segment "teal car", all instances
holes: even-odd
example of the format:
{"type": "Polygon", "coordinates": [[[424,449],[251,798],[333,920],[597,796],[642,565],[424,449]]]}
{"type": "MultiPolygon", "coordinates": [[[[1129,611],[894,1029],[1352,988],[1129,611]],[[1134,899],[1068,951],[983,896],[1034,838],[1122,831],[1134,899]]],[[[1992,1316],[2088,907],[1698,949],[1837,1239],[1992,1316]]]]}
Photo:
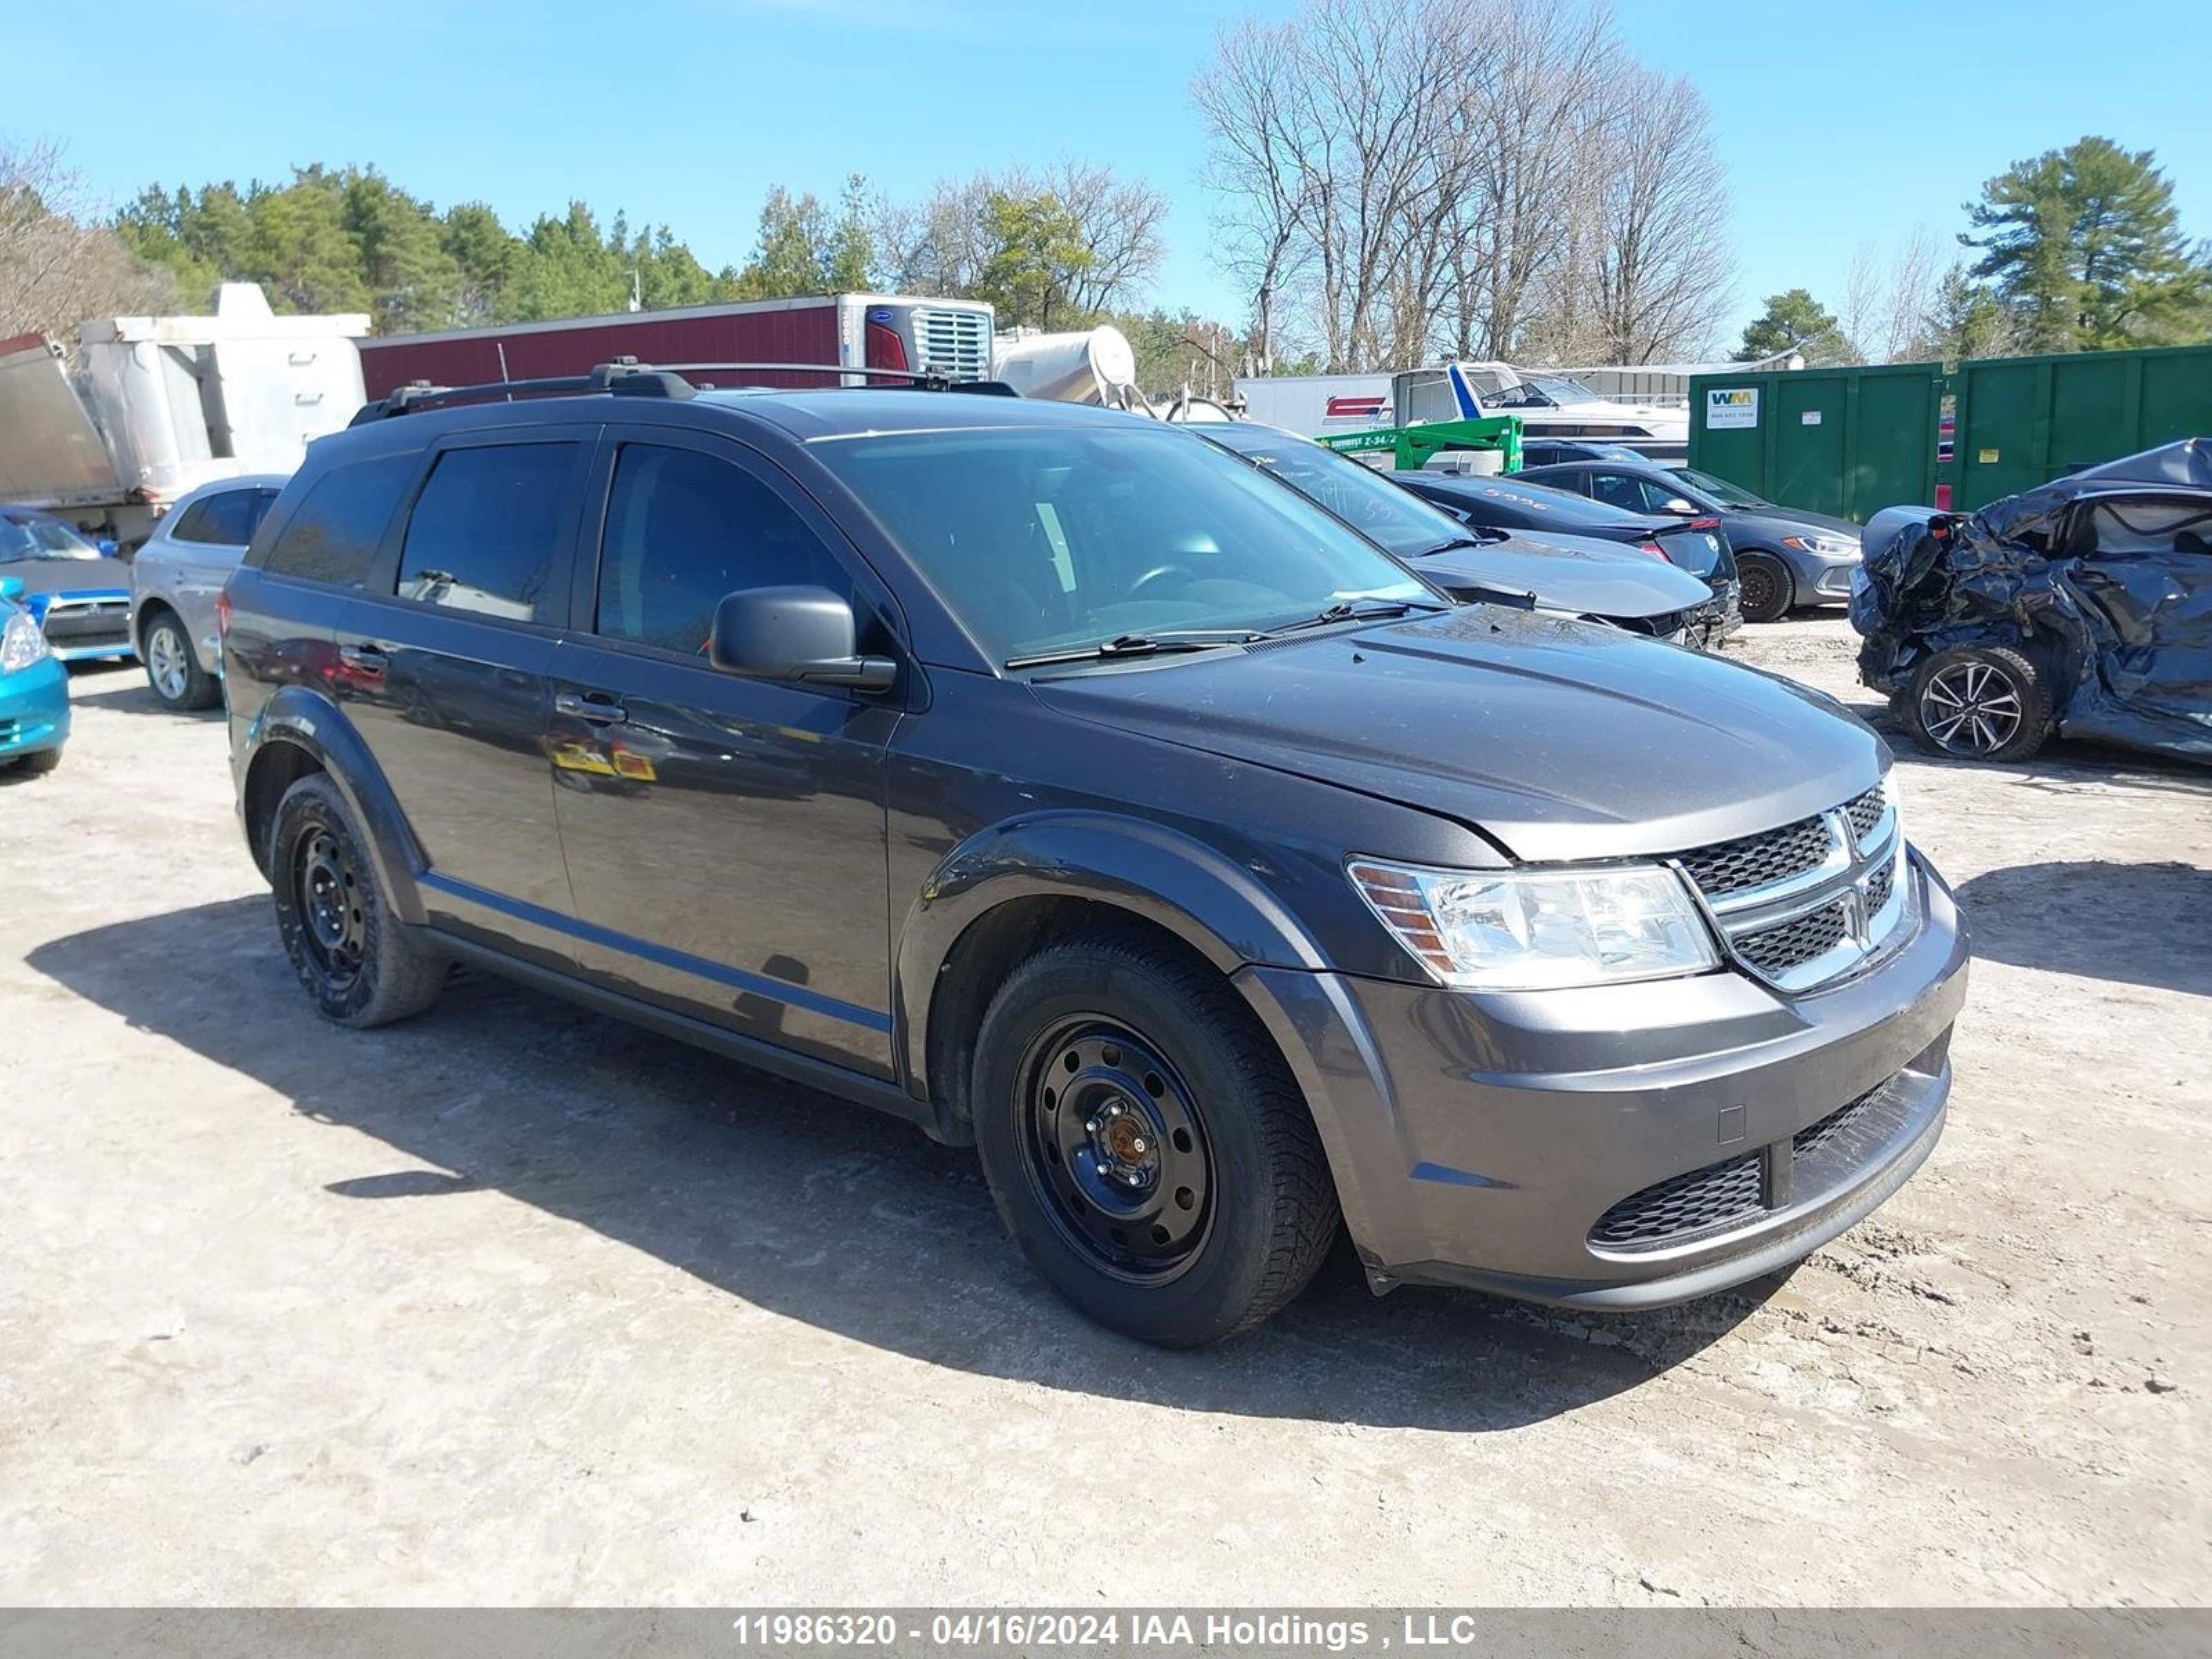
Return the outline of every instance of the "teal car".
{"type": "Polygon", "coordinates": [[[43,774],[58,766],[70,723],[67,672],[49,646],[38,621],[19,603],[25,587],[20,578],[0,578],[0,767],[43,774]]]}

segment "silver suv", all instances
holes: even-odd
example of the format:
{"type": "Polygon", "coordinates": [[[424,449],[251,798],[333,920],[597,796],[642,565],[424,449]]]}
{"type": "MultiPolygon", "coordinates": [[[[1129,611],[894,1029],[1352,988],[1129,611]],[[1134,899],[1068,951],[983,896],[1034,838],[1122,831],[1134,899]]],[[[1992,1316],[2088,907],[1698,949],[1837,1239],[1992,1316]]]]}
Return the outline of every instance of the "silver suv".
{"type": "Polygon", "coordinates": [[[134,557],[131,579],[133,634],[152,689],[167,706],[179,710],[205,709],[219,701],[220,645],[216,604],[230,574],[237,568],[254,531],[287,481],[287,474],[245,475],[201,486],[181,498],[134,557]]]}

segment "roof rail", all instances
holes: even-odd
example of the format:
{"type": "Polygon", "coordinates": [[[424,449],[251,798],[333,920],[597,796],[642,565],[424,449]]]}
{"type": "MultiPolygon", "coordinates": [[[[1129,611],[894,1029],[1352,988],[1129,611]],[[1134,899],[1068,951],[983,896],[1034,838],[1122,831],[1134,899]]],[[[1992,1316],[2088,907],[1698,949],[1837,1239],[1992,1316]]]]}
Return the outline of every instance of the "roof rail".
{"type": "Polygon", "coordinates": [[[362,407],[348,424],[356,426],[430,407],[474,400],[595,392],[680,399],[694,397],[696,390],[679,374],[640,364],[635,358],[624,356],[595,366],[587,374],[502,381],[455,387],[440,386],[417,380],[362,407]]]}
{"type": "Polygon", "coordinates": [[[910,389],[1012,397],[1022,395],[1010,383],[994,380],[955,380],[939,369],[908,370],[845,364],[777,362],[689,362],[660,366],[668,371],[687,374],[733,371],[753,373],[807,374],[844,376],[851,375],[904,381],[910,389]]]}
{"type": "Polygon", "coordinates": [[[641,365],[635,357],[624,356],[596,366],[585,375],[547,377],[445,388],[421,380],[399,387],[384,398],[365,404],[348,424],[356,426],[432,407],[468,401],[586,393],[685,399],[696,396],[697,388],[684,376],[688,373],[733,371],[820,374],[894,379],[905,381],[912,389],[1012,397],[1021,395],[1014,386],[1000,380],[955,380],[937,370],[915,371],[828,364],[747,362],[692,363],[658,366],[641,365]]]}

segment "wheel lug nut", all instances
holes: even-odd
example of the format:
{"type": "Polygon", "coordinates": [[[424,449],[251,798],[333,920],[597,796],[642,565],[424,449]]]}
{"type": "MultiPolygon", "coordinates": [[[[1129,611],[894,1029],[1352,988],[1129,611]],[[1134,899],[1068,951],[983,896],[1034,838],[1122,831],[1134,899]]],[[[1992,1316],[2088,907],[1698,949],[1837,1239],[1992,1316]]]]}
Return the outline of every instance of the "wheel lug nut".
{"type": "Polygon", "coordinates": [[[1133,1151],[1140,1154],[1147,1151],[1147,1144],[1142,1137],[1133,1138],[1132,1146],[1133,1151]]]}
{"type": "Polygon", "coordinates": [[[1086,1130],[1090,1133],[1096,1133],[1101,1127],[1100,1120],[1094,1117],[1086,1121],[1086,1130]]]}

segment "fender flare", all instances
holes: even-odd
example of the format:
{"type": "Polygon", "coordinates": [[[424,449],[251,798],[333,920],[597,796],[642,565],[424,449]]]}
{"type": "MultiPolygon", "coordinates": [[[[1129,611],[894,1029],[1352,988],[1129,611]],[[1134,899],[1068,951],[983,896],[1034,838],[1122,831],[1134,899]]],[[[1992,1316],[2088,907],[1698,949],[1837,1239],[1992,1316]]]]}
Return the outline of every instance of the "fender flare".
{"type": "Polygon", "coordinates": [[[241,810],[255,763],[272,744],[285,744],[306,750],[331,780],[368,840],[370,860],[387,904],[401,922],[419,926],[427,920],[416,878],[428,864],[389,783],[360,733],[338,704],[324,694],[297,684],[279,688],[256,714],[242,744],[239,773],[241,810]]]}
{"type": "Polygon", "coordinates": [[[898,931],[891,989],[904,1074],[911,1091],[927,1093],[929,1020],[940,973],[971,927],[1007,902],[1039,896],[1095,901],[1136,915],[1180,939],[1228,975],[1249,963],[1321,970],[1328,962],[1306,928],[1250,872],[1217,849],[1159,823],[1097,812],[1071,810],[1006,821],[971,835],[944,857],[924,884],[898,931]]]}

